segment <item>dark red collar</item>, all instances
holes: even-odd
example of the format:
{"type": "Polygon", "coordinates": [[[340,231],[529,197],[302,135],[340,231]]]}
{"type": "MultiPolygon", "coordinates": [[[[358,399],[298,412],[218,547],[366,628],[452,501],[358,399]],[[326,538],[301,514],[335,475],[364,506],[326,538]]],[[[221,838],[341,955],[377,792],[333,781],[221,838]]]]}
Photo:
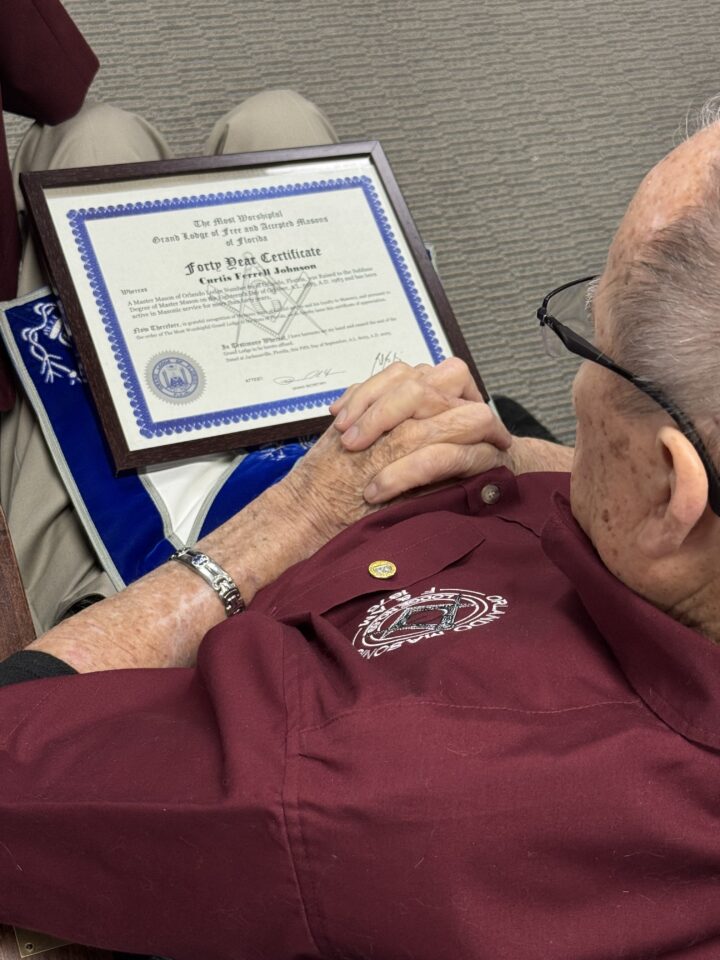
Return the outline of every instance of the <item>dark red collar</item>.
{"type": "Polygon", "coordinates": [[[681,624],[629,589],[604,566],[591,543],[572,516],[569,503],[563,495],[555,495],[554,511],[543,530],[542,543],[545,553],[573,584],[589,614],[609,645],[629,682],[653,712],[679,734],[709,747],[720,748],[720,647],[696,631],[681,624]]]}

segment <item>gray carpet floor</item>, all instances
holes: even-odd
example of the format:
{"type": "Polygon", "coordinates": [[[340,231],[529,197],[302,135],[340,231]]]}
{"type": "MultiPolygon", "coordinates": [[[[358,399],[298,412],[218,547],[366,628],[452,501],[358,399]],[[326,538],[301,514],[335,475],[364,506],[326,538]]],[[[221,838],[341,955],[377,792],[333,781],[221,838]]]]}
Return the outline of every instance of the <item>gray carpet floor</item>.
{"type": "MultiPolygon", "coordinates": [[[[383,144],[423,236],[436,247],[440,272],[457,316],[489,389],[516,396],[568,442],[574,433],[568,390],[575,364],[545,358],[533,314],[544,293],[556,283],[602,268],[605,251],[621,213],[641,176],[683,133],[686,116],[719,90],[720,6],[707,0],[369,0],[203,0],[66,0],[66,4],[104,63],[92,94],[144,114],[164,132],[179,156],[196,154],[214,119],[240,99],[265,87],[292,86],[319,104],[333,120],[342,139],[378,138],[383,144]]],[[[23,133],[24,121],[10,122],[11,147],[23,133]]]]}

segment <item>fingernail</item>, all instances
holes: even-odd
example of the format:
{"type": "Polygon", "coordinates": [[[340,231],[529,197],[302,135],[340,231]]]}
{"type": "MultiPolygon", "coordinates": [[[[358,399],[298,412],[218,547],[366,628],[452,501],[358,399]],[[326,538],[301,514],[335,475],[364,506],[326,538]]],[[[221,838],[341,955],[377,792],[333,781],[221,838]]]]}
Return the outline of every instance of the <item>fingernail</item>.
{"type": "Polygon", "coordinates": [[[359,437],[360,433],[359,428],[354,424],[343,436],[343,440],[347,443],[352,443],[359,437]]]}
{"type": "Polygon", "coordinates": [[[378,495],[379,491],[377,485],[372,481],[366,488],[364,493],[364,497],[367,501],[371,501],[375,500],[378,495]]]}
{"type": "Polygon", "coordinates": [[[335,419],[335,426],[341,426],[347,420],[348,414],[347,409],[343,408],[337,415],[335,419]]]}

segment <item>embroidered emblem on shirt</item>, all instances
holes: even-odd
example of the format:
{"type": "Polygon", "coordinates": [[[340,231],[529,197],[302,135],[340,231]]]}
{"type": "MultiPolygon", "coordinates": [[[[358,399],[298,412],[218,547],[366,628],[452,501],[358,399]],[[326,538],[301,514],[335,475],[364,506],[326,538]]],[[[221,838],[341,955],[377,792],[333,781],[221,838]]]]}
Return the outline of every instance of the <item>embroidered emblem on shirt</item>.
{"type": "Polygon", "coordinates": [[[413,644],[451,632],[464,632],[497,620],[506,612],[507,600],[500,596],[459,589],[439,589],[432,587],[415,598],[405,589],[391,594],[369,608],[352,641],[362,658],[369,659],[400,648],[407,643],[413,644]]]}

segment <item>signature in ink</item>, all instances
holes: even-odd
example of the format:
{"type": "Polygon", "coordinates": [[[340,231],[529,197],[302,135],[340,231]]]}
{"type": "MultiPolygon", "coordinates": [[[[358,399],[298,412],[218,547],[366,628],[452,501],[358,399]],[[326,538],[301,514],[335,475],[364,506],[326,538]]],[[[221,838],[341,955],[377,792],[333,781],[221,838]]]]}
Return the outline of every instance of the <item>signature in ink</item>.
{"type": "Polygon", "coordinates": [[[305,376],[283,376],[274,378],[274,382],[279,385],[289,385],[299,383],[304,383],[311,384],[323,379],[327,379],[332,376],[337,376],[346,372],[344,371],[337,371],[327,368],[309,371],[305,376]]]}
{"type": "Polygon", "coordinates": [[[377,353],[373,361],[370,376],[372,376],[379,372],[380,372],[393,363],[402,360],[398,353],[393,351],[381,352],[377,353]]]}

